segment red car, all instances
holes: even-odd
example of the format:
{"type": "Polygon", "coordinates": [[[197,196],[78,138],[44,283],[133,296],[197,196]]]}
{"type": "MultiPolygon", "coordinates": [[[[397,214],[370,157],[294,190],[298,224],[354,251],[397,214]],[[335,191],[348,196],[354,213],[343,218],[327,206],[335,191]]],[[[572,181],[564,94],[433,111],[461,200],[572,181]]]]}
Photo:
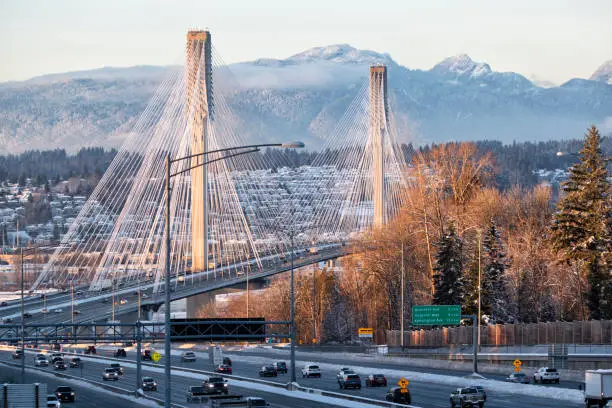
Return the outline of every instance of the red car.
{"type": "Polygon", "coordinates": [[[380,374],[370,374],[366,379],[366,387],[374,387],[381,386],[386,387],[387,385],[387,380],[384,375],[380,374]]]}
{"type": "Polygon", "coordinates": [[[226,364],[220,364],[215,368],[215,372],[223,374],[232,374],[232,367],[226,364]]]}

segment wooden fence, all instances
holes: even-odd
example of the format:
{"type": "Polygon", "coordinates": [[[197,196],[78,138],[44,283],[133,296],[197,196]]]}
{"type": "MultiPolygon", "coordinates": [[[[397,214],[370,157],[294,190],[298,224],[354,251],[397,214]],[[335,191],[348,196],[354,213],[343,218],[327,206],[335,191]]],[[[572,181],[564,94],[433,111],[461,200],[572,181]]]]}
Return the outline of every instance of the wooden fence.
{"type": "MultiPolygon", "coordinates": [[[[493,346],[506,345],[566,344],[612,344],[612,320],[593,321],[555,322],[546,323],[481,325],[480,344],[493,346]]],[[[456,346],[472,344],[472,326],[462,326],[458,327],[433,328],[405,331],[404,336],[404,346],[435,347],[456,346]]],[[[400,346],[399,330],[388,330],[387,335],[387,344],[391,346],[400,346]]]]}

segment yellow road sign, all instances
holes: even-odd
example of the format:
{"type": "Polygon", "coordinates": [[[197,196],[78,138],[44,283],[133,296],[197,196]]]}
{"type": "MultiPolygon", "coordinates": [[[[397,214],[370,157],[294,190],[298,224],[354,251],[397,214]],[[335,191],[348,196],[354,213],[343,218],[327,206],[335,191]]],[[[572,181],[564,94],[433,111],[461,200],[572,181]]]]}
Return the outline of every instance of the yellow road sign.
{"type": "Polygon", "coordinates": [[[522,363],[518,358],[514,360],[513,363],[516,372],[520,371],[522,364],[522,363]]]}
{"type": "Polygon", "coordinates": [[[403,389],[406,389],[409,384],[409,381],[407,379],[403,378],[401,378],[398,382],[397,384],[403,389]]]}
{"type": "Polygon", "coordinates": [[[154,352],[151,357],[152,360],[157,363],[161,358],[162,357],[160,353],[156,352],[154,352]]]}

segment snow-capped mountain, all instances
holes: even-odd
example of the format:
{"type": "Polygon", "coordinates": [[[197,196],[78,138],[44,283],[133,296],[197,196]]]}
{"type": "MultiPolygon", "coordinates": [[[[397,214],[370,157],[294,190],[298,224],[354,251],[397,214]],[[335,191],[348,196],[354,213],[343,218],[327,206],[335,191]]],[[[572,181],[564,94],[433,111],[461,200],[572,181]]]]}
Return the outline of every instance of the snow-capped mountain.
{"type": "Polygon", "coordinates": [[[455,56],[449,57],[434,66],[430,71],[437,74],[445,76],[461,77],[478,78],[489,75],[492,71],[489,65],[485,63],[474,62],[467,54],[460,54],[455,56]]]}
{"type": "Polygon", "coordinates": [[[612,60],[609,60],[600,66],[593,74],[590,78],[590,80],[606,83],[612,85],[612,60]]]}
{"type": "MultiPolygon", "coordinates": [[[[486,62],[476,62],[464,54],[445,59],[429,70],[413,70],[399,65],[387,54],[361,50],[343,44],[314,48],[283,59],[262,59],[230,65],[230,69],[241,86],[225,96],[227,103],[245,125],[248,141],[265,142],[300,138],[312,149],[321,148],[357,93],[368,80],[368,66],[382,63],[388,65],[391,108],[400,127],[402,141],[433,142],[453,140],[497,139],[505,142],[580,137],[591,124],[609,123],[612,110],[612,86],[607,84],[609,68],[600,68],[591,80],[573,79],[560,86],[544,88],[517,73],[496,71],[486,62]]],[[[180,67],[133,67],[129,68],[104,68],[99,70],[49,75],[26,81],[0,84],[0,153],[24,151],[28,149],[61,147],[72,150],[91,145],[117,147],[144,108],[163,77],[163,72],[180,67]]],[[[215,90],[221,91],[223,78],[215,78],[215,90]]]]}

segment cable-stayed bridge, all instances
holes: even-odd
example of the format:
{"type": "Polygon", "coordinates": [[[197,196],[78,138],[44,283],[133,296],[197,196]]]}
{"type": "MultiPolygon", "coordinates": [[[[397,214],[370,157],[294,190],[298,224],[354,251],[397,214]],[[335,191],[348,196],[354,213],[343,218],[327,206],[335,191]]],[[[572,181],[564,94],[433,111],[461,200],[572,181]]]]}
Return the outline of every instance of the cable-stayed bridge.
{"type": "MultiPolygon", "coordinates": [[[[75,286],[87,291],[80,304],[109,296],[108,289],[139,287],[150,289],[154,297],[164,289],[165,258],[168,250],[175,299],[242,282],[248,276],[255,278],[285,272],[292,240],[309,263],[348,254],[351,239],[373,228],[381,228],[394,217],[407,197],[406,165],[398,144],[393,114],[389,104],[386,66],[371,66],[368,79],[361,88],[312,165],[295,168],[283,167],[268,155],[241,155],[197,167],[205,160],[223,158],[221,154],[204,159],[201,153],[247,144],[244,130],[256,128],[257,124],[244,122],[231,111],[227,100],[239,87],[239,83],[213,47],[209,31],[190,31],[187,36],[184,70],[173,70],[162,83],[121,149],[36,281],[32,289],[42,289],[75,286]],[[170,187],[170,248],[165,247],[166,200],[164,159],[188,157],[172,164],[170,187]]],[[[80,315],[77,320],[93,319],[101,314],[96,313],[80,315]]],[[[156,303],[150,298],[145,304],[156,303]]]]}

